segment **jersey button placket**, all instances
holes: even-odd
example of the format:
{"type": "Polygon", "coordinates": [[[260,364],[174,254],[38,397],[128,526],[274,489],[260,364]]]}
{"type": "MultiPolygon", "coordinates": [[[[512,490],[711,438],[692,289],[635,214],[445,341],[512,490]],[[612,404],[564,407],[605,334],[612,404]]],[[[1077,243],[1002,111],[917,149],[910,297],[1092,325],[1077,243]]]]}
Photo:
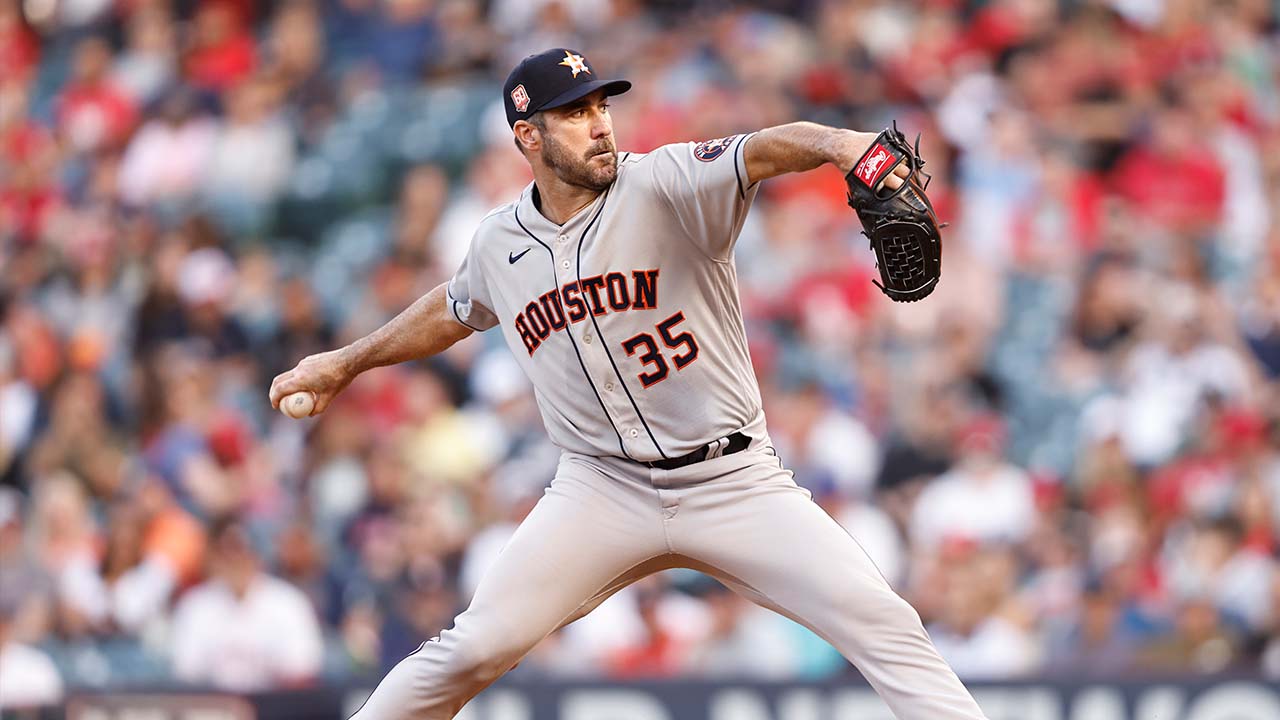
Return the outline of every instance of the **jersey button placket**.
{"type": "MultiPolygon", "coordinates": [[[[582,358],[599,392],[601,402],[607,407],[607,412],[617,422],[616,426],[628,453],[634,455],[650,452],[652,448],[642,437],[640,429],[633,424],[639,422],[634,409],[615,375],[614,366],[610,360],[604,337],[597,337],[592,317],[588,316],[584,321],[569,325],[569,331],[580,328],[582,358]]],[[[578,248],[566,232],[556,236],[556,246],[552,252],[565,276],[563,282],[577,281],[584,274],[581,269],[575,271],[578,248]]],[[[593,267],[587,258],[582,267],[593,267]]]]}

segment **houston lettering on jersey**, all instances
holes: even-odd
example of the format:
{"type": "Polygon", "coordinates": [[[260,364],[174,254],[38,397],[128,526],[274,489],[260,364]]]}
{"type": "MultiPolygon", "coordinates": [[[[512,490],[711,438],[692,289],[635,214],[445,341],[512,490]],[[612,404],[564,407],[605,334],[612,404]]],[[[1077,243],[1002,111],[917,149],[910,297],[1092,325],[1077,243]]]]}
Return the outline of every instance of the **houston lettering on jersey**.
{"type": "Polygon", "coordinates": [[[583,278],[547,292],[529,302],[515,318],[514,325],[530,356],[554,332],[563,330],[568,324],[583,321],[589,314],[597,316],[612,312],[657,309],[659,269],[631,270],[630,277],[622,272],[612,272],[583,278]]]}

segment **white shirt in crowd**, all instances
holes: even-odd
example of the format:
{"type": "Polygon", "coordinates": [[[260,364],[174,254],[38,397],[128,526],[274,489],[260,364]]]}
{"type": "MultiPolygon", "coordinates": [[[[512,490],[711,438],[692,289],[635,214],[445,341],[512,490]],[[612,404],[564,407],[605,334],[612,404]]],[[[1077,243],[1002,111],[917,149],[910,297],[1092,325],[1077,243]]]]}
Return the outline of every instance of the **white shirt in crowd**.
{"type": "Polygon", "coordinates": [[[132,204],[145,204],[160,200],[189,198],[198,192],[218,138],[218,126],[213,120],[198,116],[177,126],[161,120],[154,120],[145,124],[130,143],[125,153],[119,176],[120,193],[132,204]]]}
{"type": "Polygon", "coordinates": [[[322,668],[323,644],[320,628],[310,602],[302,592],[285,581],[265,575],[258,575],[243,599],[238,599],[227,585],[219,580],[209,581],[191,590],[178,604],[172,631],[172,661],[177,676],[183,680],[238,691],[251,691],[314,676],[322,668]]]}
{"type": "Polygon", "coordinates": [[[962,467],[941,475],[923,490],[913,511],[911,533],[916,545],[923,550],[933,548],[946,539],[960,538],[982,542],[1017,542],[1026,538],[1033,528],[1036,514],[1032,484],[1028,474],[1008,464],[989,470],[982,478],[962,467]]]}
{"type": "Polygon", "coordinates": [[[1125,367],[1127,386],[1123,399],[1120,434],[1127,456],[1136,462],[1153,466],[1173,459],[1191,431],[1203,397],[1212,394],[1232,400],[1248,397],[1249,391],[1249,368],[1235,349],[1220,344],[1204,343],[1185,353],[1174,353],[1165,343],[1149,342],[1137,346],[1130,354],[1125,367]]]}
{"type": "Polygon", "coordinates": [[[58,704],[63,699],[63,683],[53,662],[40,650],[17,643],[10,642],[0,647],[0,710],[58,704]]]}
{"type": "Polygon", "coordinates": [[[282,119],[275,118],[249,124],[225,124],[214,139],[204,178],[206,189],[216,195],[225,194],[256,200],[270,200],[279,195],[287,186],[295,164],[294,139],[288,126],[282,119]]]}
{"type": "Polygon", "coordinates": [[[1035,643],[1024,631],[1005,619],[993,616],[984,620],[967,636],[957,634],[940,625],[929,626],[928,632],[938,651],[961,679],[970,680],[1004,679],[1028,674],[1037,667],[1039,657],[1035,643]]]}

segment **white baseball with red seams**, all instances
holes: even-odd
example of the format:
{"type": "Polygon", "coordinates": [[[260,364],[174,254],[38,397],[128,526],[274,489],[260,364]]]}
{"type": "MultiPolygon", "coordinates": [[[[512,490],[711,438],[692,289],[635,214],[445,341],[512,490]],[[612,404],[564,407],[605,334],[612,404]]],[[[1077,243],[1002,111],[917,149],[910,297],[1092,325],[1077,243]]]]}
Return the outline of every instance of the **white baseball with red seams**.
{"type": "Polygon", "coordinates": [[[282,413],[291,418],[298,419],[310,416],[314,409],[316,400],[315,394],[309,390],[290,394],[281,400],[279,408],[282,413]]]}
{"type": "MultiPolygon", "coordinates": [[[[893,591],[858,544],[799,487],[772,448],[748,351],[733,260],[734,245],[759,186],[748,184],[743,161],[748,135],[661,147],[648,154],[620,153],[616,182],[574,216],[558,226],[539,212],[534,184],[481,221],[466,257],[448,287],[450,310],[458,322],[480,332],[497,326],[531,382],[549,436],[563,451],[556,477],[479,585],[468,609],[445,631],[395,666],[355,717],[451,719],[467,701],[519,661],[536,643],[634,580],[667,567],[690,567],[708,573],[744,595],[811,628],[855,664],[901,720],[983,720],[982,711],[931,644],[914,609],[893,591]]],[[[888,152],[865,171],[875,178],[890,157],[888,152]]]]}

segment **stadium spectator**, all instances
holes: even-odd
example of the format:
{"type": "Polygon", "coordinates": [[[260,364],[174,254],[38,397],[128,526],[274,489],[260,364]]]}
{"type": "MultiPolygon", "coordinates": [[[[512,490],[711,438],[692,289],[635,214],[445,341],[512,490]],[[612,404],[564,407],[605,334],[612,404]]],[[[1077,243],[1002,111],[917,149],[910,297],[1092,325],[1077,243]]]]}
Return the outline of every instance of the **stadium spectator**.
{"type": "Polygon", "coordinates": [[[201,188],[217,135],[217,123],[198,109],[196,96],[188,90],[179,88],[168,93],[162,100],[156,116],[141,127],[125,151],[119,182],[122,201],[137,206],[176,204],[171,210],[182,210],[181,204],[194,198],[201,188]]]}
{"type": "Polygon", "coordinates": [[[3,0],[0,4],[0,66],[8,68],[16,80],[22,80],[36,69],[40,54],[40,43],[29,27],[23,15],[20,0],[3,0]]]}
{"type": "Polygon", "coordinates": [[[60,631],[71,637],[88,635],[106,613],[97,572],[100,548],[100,530],[90,513],[89,499],[80,480],[68,471],[61,470],[42,479],[35,498],[31,529],[43,571],[53,579],[56,589],[56,622],[60,631]]]}
{"type": "Polygon", "coordinates": [[[13,621],[21,605],[22,587],[9,585],[0,588],[0,710],[12,711],[59,703],[63,698],[64,690],[63,682],[54,663],[45,653],[18,640],[13,634],[13,621]]]}
{"type": "Polygon", "coordinates": [[[314,4],[306,2],[289,2],[281,5],[272,23],[268,57],[265,63],[264,74],[283,89],[286,100],[284,110],[301,143],[313,145],[321,141],[323,133],[330,125],[337,111],[338,93],[324,67],[326,50],[321,16],[314,4]]]}
{"type": "Polygon", "coordinates": [[[20,511],[23,498],[12,488],[0,488],[0,592],[12,606],[7,612],[5,634],[11,642],[28,643],[37,641],[45,635],[53,620],[53,603],[56,589],[52,577],[25,551],[23,519],[20,511]]]}
{"type": "Polygon", "coordinates": [[[294,140],[290,129],[279,113],[279,86],[263,78],[245,80],[227,92],[226,119],[213,140],[204,174],[204,190],[217,218],[232,233],[242,235],[259,230],[266,221],[267,208],[285,188],[295,161],[294,140]]]}
{"type": "Polygon", "coordinates": [[[1078,620],[1048,651],[1047,670],[1065,675],[1077,677],[1085,676],[1101,678],[1114,677],[1132,667],[1141,643],[1131,630],[1127,630],[1120,624],[1120,609],[1116,598],[1099,583],[1095,582],[1086,587],[1081,600],[1078,620]]]}
{"type": "Polygon", "coordinates": [[[1002,459],[1005,444],[1003,424],[992,417],[976,417],[958,432],[958,461],[954,468],[931,483],[922,491],[913,511],[911,534],[918,551],[931,552],[947,541],[1004,542],[1020,542],[1028,538],[1037,520],[1032,481],[1025,472],[1002,459]]]}
{"type": "Polygon", "coordinates": [[[178,601],[171,630],[171,656],[178,679],[241,692],[270,687],[295,686],[314,678],[320,670],[323,649],[321,633],[312,605],[297,588],[265,572],[245,527],[233,518],[216,522],[209,532],[209,580],[191,589],[178,601]]]}
{"type": "Polygon", "coordinates": [[[215,2],[201,3],[194,17],[190,43],[184,58],[184,75],[194,87],[211,92],[223,92],[246,80],[258,65],[258,51],[253,37],[247,26],[248,18],[242,10],[249,4],[220,0],[215,2]]]}
{"type": "Polygon", "coordinates": [[[123,495],[112,509],[110,528],[101,568],[102,590],[108,610],[107,630],[135,633],[146,631],[148,625],[164,617],[172,598],[179,589],[187,587],[199,578],[205,546],[204,533],[198,522],[174,503],[168,491],[158,478],[148,478],[136,492],[123,495]]]}
{"type": "Polygon", "coordinates": [[[707,636],[698,639],[684,661],[682,672],[702,677],[721,678],[748,678],[760,680],[782,680],[793,674],[798,663],[796,656],[801,650],[788,626],[789,621],[752,603],[717,582],[707,578],[695,594],[706,603],[710,618],[707,636]]]}
{"type": "Polygon", "coordinates": [[[106,40],[99,37],[89,37],[77,44],[72,67],[72,75],[58,101],[58,128],[61,135],[72,149],[81,153],[114,148],[123,143],[132,131],[137,115],[137,106],[132,99],[113,84],[109,75],[112,51],[106,40]]]}
{"type": "Polygon", "coordinates": [[[1209,596],[1192,594],[1177,604],[1174,632],[1155,639],[1142,649],[1138,659],[1139,664],[1153,670],[1168,672],[1174,669],[1206,674],[1223,672],[1236,666],[1240,659],[1240,637],[1227,629],[1209,596]]]}
{"type": "MultiPolygon", "coordinates": [[[[42,234],[47,224],[61,207],[63,194],[56,177],[59,166],[53,134],[50,129],[30,117],[30,90],[27,83],[16,76],[0,76],[0,161],[0,220],[6,236],[19,245],[15,250],[35,242],[42,234]]],[[[13,251],[6,248],[6,255],[13,251]]]]}
{"type": "Polygon", "coordinates": [[[675,676],[688,662],[687,658],[691,648],[689,639],[680,635],[663,621],[662,612],[664,581],[652,576],[638,582],[634,590],[635,605],[642,629],[635,642],[617,649],[607,658],[606,673],[612,678],[658,678],[675,676]]]}
{"type": "Polygon", "coordinates": [[[1024,628],[1027,620],[1006,594],[1014,580],[1008,554],[997,550],[982,550],[957,546],[949,552],[953,555],[945,564],[941,588],[941,609],[936,622],[928,626],[929,634],[943,656],[961,679],[986,679],[1015,677],[1028,674],[1039,665],[1041,652],[1036,639],[1024,628]]]}
{"type": "Polygon", "coordinates": [[[115,59],[111,72],[112,82],[131,97],[136,105],[145,106],[158,98],[160,94],[174,79],[177,73],[177,34],[175,25],[167,9],[159,5],[140,8],[128,16],[126,33],[127,39],[125,49],[115,59]]]}
{"type": "Polygon", "coordinates": [[[379,10],[370,30],[368,51],[376,63],[378,69],[389,83],[407,83],[422,77],[439,52],[439,33],[433,18],[433,3],[426,0],[389,0],[378,4],[379,10]]]}

